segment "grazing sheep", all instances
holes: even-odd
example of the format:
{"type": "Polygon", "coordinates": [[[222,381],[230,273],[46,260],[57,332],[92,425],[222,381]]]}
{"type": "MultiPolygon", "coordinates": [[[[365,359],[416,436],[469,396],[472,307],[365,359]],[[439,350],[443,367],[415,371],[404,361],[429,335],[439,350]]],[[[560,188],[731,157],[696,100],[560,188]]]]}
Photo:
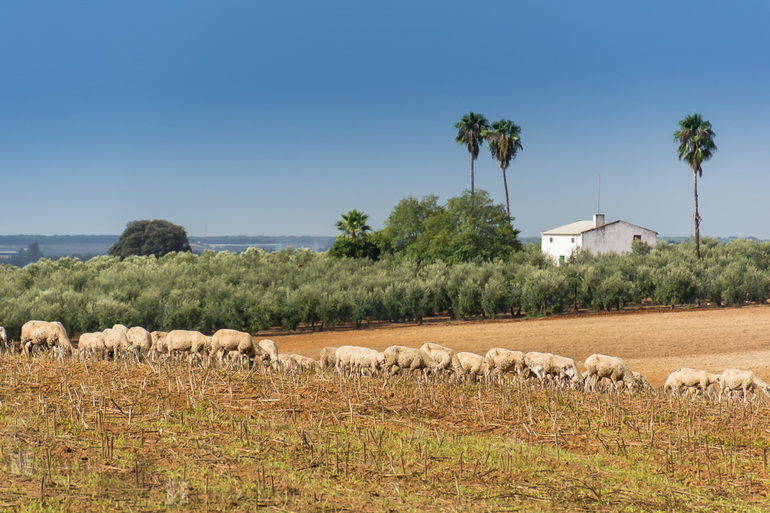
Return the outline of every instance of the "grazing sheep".
{"type": "Polygon", "coordinates": [[[151,352],[158,353],[167,353],[168,351],[166,346],[165,339],[169,332],[163,331],[153,331],[150,333],[152,342],[151,343],[151,352]]]}
{"type": "Polygon", "coordinates": [[[277,344],[272,340],[268,339],[264,339],[259,341],[258,346],[268,355],[271,362],[276,362],[278,359],[278,351],[277,344]]]}
{"type": "Polygon", "coordinates": [[[62,323],[55,321],[51,322],[36,320],[27,321],[22,327],[21,334],[21,346],[26,354],[31,354],[33,347],[45,345],[50,348],[59,347],[62,352],[70,355],[72,351],[72,346],[67,332],[62,323]]]}
{"type": "Polygon", "coordinates": [[[654,389],[642,374],[636,371],[631,371],[633,377],[635,381],[635,386],[638,391],[646,393],[650,393],[654,392],[654,389]]]}
{"type": "Polygon", "coordinates": [[[105,346],[108,351],[114,354],[127,350],[130,346],[127,335],[128,329],[122,330],[126,327],[122,325],[116,325],[111,328],[108,328],[103,331],[105,346]]]}
{"type": "Polygon", "coordinates": [[[441,368],[437,362],[422,350],[403,346],[390,346],[384,352],[386,367],[389,371],[391,375],[401,372],[402,370],[421,371],[425,374],[432,373],[441,373],[441,368]]]}
{"type": "Polygon", "coordinates": [[[363,374],[367,371],[374,374],[385,368],[385,358],[383,353],[366,347],[352,346],[340,346],[335,352],[336,363],[335,366],[338,372],[345,374],[353,372],[363,374]]]}
{"type": "Polygon", "coordinates": [[[278,369],[284,372],[290,371],[296,368],[298,365],[297,361],[294,359],[293,355],[283,354],[277,354],[275,361],[278,369]]]}
{"type": "Polygon", "coordinates": [[[338,347],[333,347],[329,346],[321,349],[320,354],[320,364],[322,369],[326,370],[336,366],[337,361],[336,354],[338,347]]]}
{"type": "Polygon", "coordinates": [[[83,333],[78,340],[78,352],[82,357],[91,356],[98,356],[102,358],[106,356],[107,349],[105,344],[103,332],[94,332],[90,333],[83,333]]]}
{"type": "Polygon", "coordinates": [[[722,396],[725,392],[730,396],[734,392],[741,390],[743,395],[744,402],[748,402],[748,391],[753,393],[752,399],[756,397],[756,390],[760,389],[768,396],[770,396],[770,385],[760,378],[755,375],[753,371],[748,370],[727,369],[722,372],[720,378],[720,388],[719,399],[721,400],[722,396]]]}
{"type": "Polygon", "coordinates": [[[468,352],[458,352],[456,355],[468,377],[476,379],[483,375],[487,374],[488,368],[486,358],[477,354],[468,352]]]}
{"type": "Polygon", "coordinates": [[[237,353],[250,359],[257,357],[261,359],[269,358],[267,354],[259,345],[254,343],[253,337],[248,333],[232,329],[225,328],[215,332],[212,338],[211,347],[212,354],[217,354],[220,364],[223,361],[224,353],[237,353]]]}
{"type": "Polygon", "coordinates": [[[136,347],[143,354],[147,354],[151,349],[153,345],[152,337],[149,331],[142,327],[132,327],[127,330],[126,336],[130,347],[136,347]]]}
{"type": "Polygon", "coordinates": [[[568,380],[572,385],[576,385],[582,381],[582,375],[579,370],[576,363],[570,358],[551,354],[551,353],[529,352],[525,354],[525,363],[528,370],[542,380],[547,376],[559,381],[568,380]]]}
{"type": "Polygon", "coordinates": [[[435,343],[429,343],[431,342],[422,345],[420,349],[434,359],[442,369],[447,371],[451,370],[460,375],[466,374],[464,367],[458,358],[454,350],[435,343]]]}
{"type": "Polygon", "coordinates": [[[169,355],[174,355],[179,352],[184,352],[193,353],[199,355],[205,350],[211,348],[212,341],[212,337],[207,336],[197,331],[183,330],[173,330],[166,335],[165,342],[169,355]]]}
{"type": "Polygon", "coordinates": [[[633,376],[627,364],[622,358],[609,356],[600,354],[591,354],[585,361],[586,374],[585,385],[586,390],[590,389],[595,390],[598,383],[602,379],[607,378],[611,381],[616,391],[620,383],[625,383],[627,389],[630,390],[636,385],[636,381],[633,376]]]}
{"type": "Polygon", "coordinates": [[[689,368],[685,367],[671,373],[668,377],[664,385],[664,393],[674,392],[677,396],[681,394],[683,388],[695,390],[695,397],[702,391],[705,393],[709,386],[713,384],[719,384],[721,380],[721,375],[710,373],[704,370],[689,368]]]}
{"type": "Polygon", "coordinates": [[[523,352],[511,350],[503,348],[492,348],[486,354],[486,360],[489,374],[499,376],[506,373],[515,372],[518,376],[522,376],[527,367],[524,360],[525,355],[523,352]]]}
{"type": "Polygon", "coordinates": [[[320,369],[318,361],[306,356],[295,354],[291,354],[290,357],[294,359],[298,367],[302,368],[303,370],[314,371],[320,369]]]}

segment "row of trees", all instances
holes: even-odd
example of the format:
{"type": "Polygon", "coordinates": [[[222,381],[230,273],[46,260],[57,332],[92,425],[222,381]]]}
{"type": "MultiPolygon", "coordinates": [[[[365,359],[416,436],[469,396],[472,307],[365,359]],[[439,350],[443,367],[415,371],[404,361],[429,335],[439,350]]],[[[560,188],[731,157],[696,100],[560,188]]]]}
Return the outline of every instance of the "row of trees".
{"type": "Polygon", "coordinates": [[[709,302],[722,305],[740,305],[747,301],[765,302],[770,290],[770,244],[739,240],[723,244],[704,238],[701,260],[693,261],[693,242],[676,245],[661,243],[652,249],[639,242],[632,253],[594,256],[583,252],[559,267],[545,260],[537,245],[529,245],[506,260],[455,263],[384,257],[377,262],[367,259],[339,259],[306,250],[286,250],[269,254],[253,248],[241,254],[206,251],[200,256],[189,253],[171,253],[159,258],[153,256],[125,258],[102,256],[83,262],[68,257],[55,261],[44,259],[21,268],[7,265],[0,266],[0,320],[16,338],[23,323],[31,319],[61,320],[71,333],[97,330],[119,323],[144,326],[150,329],[195,329],[210,333],[224,326],[257,332],[275,326],[292,329],[305,325],[317,328],[345,323],[360,324],[377,321],[418,321],[434,315],[449,315],[454,318],[491,317],[521,313],[536,316],[578,308],[611,309],[647,303],[673,305],[709,302]]]}

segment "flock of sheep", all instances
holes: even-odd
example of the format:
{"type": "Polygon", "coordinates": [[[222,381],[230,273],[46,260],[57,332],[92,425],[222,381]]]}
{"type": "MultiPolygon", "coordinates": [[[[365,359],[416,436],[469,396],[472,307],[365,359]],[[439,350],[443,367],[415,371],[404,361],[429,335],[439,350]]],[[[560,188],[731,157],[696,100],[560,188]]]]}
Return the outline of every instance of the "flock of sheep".
{"type": "MultiPolygon", "coordinates": [[[[523,380],[535,379],[563,386],[595,391],[607,380],[614,391],[653,392],[653,388],[641,374],[631,370],[622,358],[598,354],[591,355],[584,362],[585,374],[581,372],[573,359],[549,353],[535,352],[526,353],[503,348],[492,348],[483,356],[468,352],[459,352],[435,343],[425,343],[419,349],[402,346],[392,346],[381,352],[370,348],[355,346],[326,347],[321,350],[319,360],[300,355],[279,354],[276,343],[267,339],[256,342],[251,334],[231,329],[220,329],[211,336],[190,330],[156,331],[150,332],[141,327],[128,327],[119,324],[103,331],[81,334],[76,350],[81,357],[104,357],[117,354],[133,355],[138,358],[183,354],[202,356],[204,352],[217,357],[220,363],[235,359],[259,361],[286,371],[298,368],[325,372],[332,369],[343,375],[395,375],[406,371],[476,380],[511,375],[523,380]]],[[[770,386],[751,371],[728,369],[720,374],[713,374],[700,369],[682,368],[670,374],[663,388],[664,393],[700,395],[718,393],[719,399],[740,393],[744,400],[755,397],[759,390],[770,397],[770,386]]],[[[27,355],[37,348],[58,348],[62,353],[71,354],[74,348],[62,323],[33,320],[23,324],[21,338],[21,348],[27,355]]],[[[7,346],[6,330],[0,326],[0,339],[7,346]]]]}

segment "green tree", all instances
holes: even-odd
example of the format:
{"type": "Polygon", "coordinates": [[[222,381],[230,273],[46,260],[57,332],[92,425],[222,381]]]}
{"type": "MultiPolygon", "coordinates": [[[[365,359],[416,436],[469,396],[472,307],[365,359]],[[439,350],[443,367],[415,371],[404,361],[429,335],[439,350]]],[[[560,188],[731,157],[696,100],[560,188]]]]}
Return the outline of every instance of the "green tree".
{"type": "Polygon", "coordinates": [[[342,220],[338,221],[335,226],[341,231],[343,236],[348,237],[353,240],[357,240],[357,237],[362,236],[371,231],[371,227],[366,224],[369,215],[356,209],[352,209],[346,214],[341,214],[342,220]]]}
{"type": "Polygon", "coordinates": [[[474,162],[478,157],[480,148],[484,141],[482,134],[490,128],[488,120],[481,114],[470,112],[463,116],[459,122],[454,125],[458,130],[455,141],[466,146],[471,156],[471,196],[475,191],[474,162]]]}
{"type": "Polygon", "coordinates": [[[710,159],[717,148],[713,140],[715,136],[711,126],[710,122],[703,120],[701,114],[695,113],[679,121],[680,129],[673,134],[674,142],[679,144],[678,149],[678,158],[687,162],[693,172],[694,197],[695,205],[694,219],[695,231],[695,249],[696,259],[700,259],[700,244],[699,227],[701,220],[699,213],[698,206],[697,180],[702,174],[702,162],[710,159]]]}
{"type": "Polygon", "coordinates": [[[110,256],[117,256],[123,259],[132,255],[153,255],[160,257],[172,252],[190,252],[191,250],[185,229],[166,220],[142,220],[130,222],[117,242],[107,251],[110,256]]]}
{"type": "Polygon", "coordinates": [[[501,120],[493,122],[491,130],[487,130],[482,135],[486,138],[491,155],[498,162],[503,174],[506,202],[506,206],[509,222],[511,218],[509,196],[507,182],[506,171],[511,161],[514,160],[518,152],[523,149],[520,136],[521,128],[513,122],[502,118],[501,120]]]}
{"type": "Polygon", "coordinates": [[[426,228],[425,224],[427,219],[444,210],[438,203],[438,195],[428,195],[419,200],[412,196],[402,199],[394,208],[385,223],[384,236],[389,240],[394,252],[402,252],[408,257],[416,256],[411,254],[419,237],[424,233],[426,228]]]}

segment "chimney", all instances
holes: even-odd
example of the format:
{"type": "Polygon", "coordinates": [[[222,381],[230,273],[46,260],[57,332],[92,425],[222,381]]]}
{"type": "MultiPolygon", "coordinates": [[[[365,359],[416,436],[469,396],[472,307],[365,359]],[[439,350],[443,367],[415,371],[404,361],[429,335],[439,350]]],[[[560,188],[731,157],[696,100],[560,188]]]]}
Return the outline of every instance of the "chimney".
{"type": "Polygon", "coordinates": [[[594,228],[601,226],[605,224],[605,218],[604,214],[594,214],[593,219],[593,224],[594,228]]]}

